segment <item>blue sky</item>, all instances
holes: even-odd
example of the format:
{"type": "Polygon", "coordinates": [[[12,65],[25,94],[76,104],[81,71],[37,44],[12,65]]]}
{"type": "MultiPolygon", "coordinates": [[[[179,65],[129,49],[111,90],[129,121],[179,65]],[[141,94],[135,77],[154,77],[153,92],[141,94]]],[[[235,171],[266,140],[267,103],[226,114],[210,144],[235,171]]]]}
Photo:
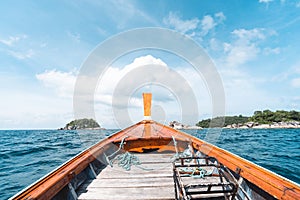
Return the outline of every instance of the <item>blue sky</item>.
{"type": "MultiPolygon", "coordinates": [[[[1,94],[0,115],[0,129],[23,129],[56,128],[61,127],[70,120],[74,118],[72,97],[77,74],[88,55],[102,42],[116,34],[135,28],[152,27],[161,27],[171,29],[186,35],[203,47],[215,64],[223,81],[226,100],[226,114],[231,115],[237,114],[250,115],[256,110],[268,109],[275,110],[283,109],[290,110],[300,110],[300,36],[300,1],[278,0],[258,0],[246,1],[238,0],[222,1],[162,1],[98,1],[94,0],[82,1],[20,1],[0,1],[0,90],[1,94]]],[[[192,88],[197,87],[197,79],[191,75],[187,64],[179,58],[160,51],[145,50],[124,56],[112,64],[111,71],[104,80],[96,96],[96,117],[102,126],[110,128],[117,127],[110,105],[111,95],[103,90],[112,90],[114,86],[110,81],[118,82],[119,78],[126,72],[121,70],[136,63],[149,62],[155,62],[162,63],[180,72],[188,81],[192,88]]],[[[164,105],[164,89],[152,89],[162,96],[156,102],[156,114],[161,121],[180,120],[179,111],[171,108],[177,105],[175,101],[171,104],[164,105]]],[[[199,90],[195,95],[198,100],[199,117],[193,121],[187,121],[191,124],[196,123],[199,119],[211,116],[211,109],[209,93],[203,96],[199,90]]],[[[134,123],[142,115],[136,114],[141,108],[130,111],[134,123]]],[[[132,99],[138,108],[141,99],[136,100],[132,99]]],[[[133,94],[137,95],[142,92],[141,88],[133,94]]],[[[165,91],[170,99],[171,94],[165,91]]]]}

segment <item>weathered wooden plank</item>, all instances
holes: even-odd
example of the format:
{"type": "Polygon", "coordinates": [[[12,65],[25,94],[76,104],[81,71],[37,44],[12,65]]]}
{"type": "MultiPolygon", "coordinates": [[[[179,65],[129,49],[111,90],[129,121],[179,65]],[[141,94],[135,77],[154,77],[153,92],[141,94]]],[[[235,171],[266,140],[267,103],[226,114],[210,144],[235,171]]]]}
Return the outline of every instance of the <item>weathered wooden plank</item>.
{"type": "Polygon", "coordinates": [[[173,173],[170,171],[169,173],[168,171],[162,172],[156,171],[156,173],[147,173],[143,172],[131,173],[126,173],[110,172],[106,172],[97,176],[97,179],[117,179],[132,178],[136,178],[140,177],[142,178],[159,177],[173,177],[173,173]]]}
{"type": "Polygon", "coordinates": [[[174,199],[175,197],[174,191],[174,187],[163,187],[159,188],[155,187],[151,188],[152,187],[146,187],[144,188],[121,188],[123,189],[117,188],[106,188],[102,190],[100,190],[97,188],[93,188],[89,189],[87,193],[84,193],[77,199],[82,200],[108,200],[112,199],[125,200],[131,199],[129,200],[167,200],[174,199]]]}
{"type": "Polygon", "coordinates": [[[97,179],[101,179],[124,178],[149,177],[163,177],[167,176],[168,177],[172,177],[173,172],[172,171],[172,166],[171,164],[165,165],[167,164],[149,164],[147,165],[143,165],[139,166],[145,168],[143,169],[139,168],[135,166],[132,166],[131,170],[129,171],[124,170],[124,169],[117,166],[111,167],[109,166],[104,169],[97,177],[97,179]],[[149,169],[147,170],[144,169],[149,169]]]}
{"type": "MultiPolygon", "coordinates": [[[[149,163],[145,164],[143,163],[139,165],[133,165],[132,164],[130,172],[131,171],[135,170],[140,171],[150,171],[148,172],[155,170],[163,169],[170,170],[172,169],[172,165],[169,163],[149,163]],[[150,170],[147,170],[148,169],[150,170]]],[[[111,170],[117,170],[126,171],[126,170],[120,167],[119,167],[117,162],[115,162],[111,170]]],[[[109,165],[108,167],[110,167],[109,165]]]]}
{"type": "Polygon", "coordinates": [[[133,154],[138,157],[142,164],[143,163],[171,163],[173,160],[173,156],[176,154],[133,154]]]}
{"type": "Polygon", "coordinates": [[[153,170],[151,171],[135,170],[126,171],[122,170],[104,170],[106,171],[101,171],[103,172],[96,177],[99,178],[105,178],[103,177],[110,178],[115,176],[117,177],[121,177],[135,175],[142,175],[161,174],[172,174],[172,171],[170,170],[153,170]]]}
{"type": "Polygon", "coordinates": [[[89,184],[84,185],[80,191],[78,191],[80,200],[113,199],[127,200],[130,199],[142,200],[149,199],[174,199],[175,196],[174,191],[174,184],[171,160],[172,154],[134,154],[137,155],[142,163],[141,167],[151,170],[146,170],[133,166],[129,172],[119,167],[116,162],[113,167],[108,166],[89,184]]]}
{"type": "MultiPolygon", "coordinates": [[[[165,159],[160,160],[159,158],[155,159],[157,158],[152,158],[149,156],[150,158],[148,159],[147,157],[140,159],[139,157],[139,160],[142,166],[151,165],[155,165],[157,164],[161,166],[172,166],[171,163],[172,163],[172,159],[171,158],[165,159]]],[[[113,165],[116,166],[118,161],[114,161],[113,165]]]]}
{"type": "Polygon", "coordinates": [[[147,178],[126,179],[112,180],[114,179],[97,179],[93,181],[90,185],[88,185],[87,189],[92,188],[114,188],[119,187],[117,188],[132,187],[138,188],[143,187],[164,187],[168,186],[170,187],[174,186],[174,181],[172,177],[167,178],[157,177],[155,178],[151,178],[145,179],[147,178]]]}
{"type": "Polygon", "coordinates": [[[131,170],[127,171],[124,169],[116,165],[112,167],[109,166],[104,169],[100,174],[110,173],[113,174],[125,174],[142,173],[147,174],[161,172],[168,172],[172,171],[172,169],[171,165],[160,165],[156,164],[154,165],[150,164],[148,165],[143,165],[133,166],[132,165],[131,170]]]}

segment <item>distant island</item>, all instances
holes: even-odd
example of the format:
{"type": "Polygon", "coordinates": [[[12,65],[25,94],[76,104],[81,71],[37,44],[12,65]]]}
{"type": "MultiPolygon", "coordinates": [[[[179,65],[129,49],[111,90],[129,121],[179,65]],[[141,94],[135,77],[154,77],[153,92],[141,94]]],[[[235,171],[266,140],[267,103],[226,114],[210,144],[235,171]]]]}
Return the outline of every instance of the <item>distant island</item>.
{"type": "Polygon", "coordinates": [[[71,130],[88,129],[99,129],[101,128],[99,124],[93,119],[89,119],[86,118],[82,119],[77,119],[70,122],[66,124],[64,128],[60,128],[60,130],[71,130]]]}
{"type": "Polygon", "coordinates": [[[229,128],[300,128],[300,112],[294,110],[290,111],[278,110],[274,112],[270,110],[265,110],[261,111],[255,111],[253,115],[249,117],[240,115],[238,116],[234,116],[216,117],[212,119],[205,119],[198,122],[196,126],[204,128],[214,127],[229,128]]]}

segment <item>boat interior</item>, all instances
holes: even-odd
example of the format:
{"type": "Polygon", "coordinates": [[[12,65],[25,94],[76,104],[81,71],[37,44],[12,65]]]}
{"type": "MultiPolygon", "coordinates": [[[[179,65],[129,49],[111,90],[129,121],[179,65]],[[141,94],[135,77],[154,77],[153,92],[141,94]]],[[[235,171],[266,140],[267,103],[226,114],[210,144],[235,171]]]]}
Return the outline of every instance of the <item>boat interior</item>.
{"type": "Polygon", "coordinates": [[[74,176],[68,185],[56,195],[53,199],[78,199],[82,200],[127,199],[189,199],[238,199],[242,200],[261,199],[275,199],[275,198],[244,179],[237,173],[232,171],[220,163],[216,158],[208,156],[194,148],[195,144],[182,137],[163,137],[159,139],[152,136],[148,138],[144,136],[142,139],[137,139],[135,134],[141,131],[133,132],[131,128],[130,133],[128,132],[115,141],[102,147],[99,156],[93,161],[79,174],[74,176]]]}

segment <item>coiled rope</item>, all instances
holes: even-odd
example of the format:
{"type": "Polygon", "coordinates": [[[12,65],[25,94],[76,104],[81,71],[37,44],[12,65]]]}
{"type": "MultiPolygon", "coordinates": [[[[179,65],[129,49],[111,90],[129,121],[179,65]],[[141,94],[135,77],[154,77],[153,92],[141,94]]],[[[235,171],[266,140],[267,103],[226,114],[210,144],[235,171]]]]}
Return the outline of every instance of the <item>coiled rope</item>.
{"type": "Polygon", "coordinates": [[[120,167],[127,171],[130,171],[132,166],[135,166],[141,169],[146,170],[154,170],[152,169],[145,168],[141,166],[140,167],[141,163],[138,157],[128,152],[121,154],[119,154],[118,153],[123,149],[125,141],[126,138],[130,136],[127,136],[123,138],[119,146],[118,150],[111,154],[112,155],[107,156],[104,154],[106,158],[107,161],[112,168],[115,161],[117,161],[119,167],[120,167]],[[116,157],[113,158],[114,159],[109,159],[114,156],[116,157]],[[114,155],[118,154],[118,155],[117,156],[114,155]]]}
{"type": "Polygon", "coordinates": [[[137,156],[133,155],[128,152],[125,152],[127,153],[117,155],[112,161],[113,163],[116,159],[118,162],[118,166],[121,167],[127,171],[130,171],[132,166],[134,165],[136,166],[141,164],[139,158],[137,156]]]}

